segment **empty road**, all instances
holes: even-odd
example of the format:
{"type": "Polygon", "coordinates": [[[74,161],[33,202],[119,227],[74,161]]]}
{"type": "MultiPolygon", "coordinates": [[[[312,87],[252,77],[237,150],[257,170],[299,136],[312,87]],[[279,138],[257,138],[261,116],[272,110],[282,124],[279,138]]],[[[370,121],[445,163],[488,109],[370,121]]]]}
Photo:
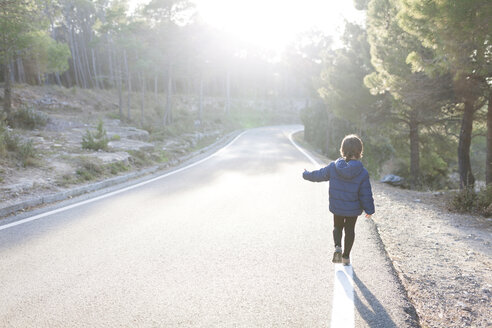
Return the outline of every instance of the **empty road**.
{"type": "Polygon", "coordinates": [[[290,142],[289,137],[300,126],[282,126],[248,130],[226,147],[205,160],[145,184],[82,204],[49,212],[34,220],[7,226],[0,221],[0,327],[349,327],[412,327],[411,308],[390,268],[372,222],[360,217],[356,227],[356,236],[350,269],[332,265],[332,217],[328,210],[327,183],[310,183],[301,178],[303,168],[310,170],[318,168],[290,142]]]}

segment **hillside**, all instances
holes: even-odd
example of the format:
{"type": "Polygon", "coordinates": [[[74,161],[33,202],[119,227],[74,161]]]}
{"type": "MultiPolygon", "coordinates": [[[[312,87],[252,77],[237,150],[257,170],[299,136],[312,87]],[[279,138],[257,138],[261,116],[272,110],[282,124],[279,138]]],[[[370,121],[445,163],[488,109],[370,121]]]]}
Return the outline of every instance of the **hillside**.
{"type": "Polygon", "coordinates": [[[200,120],[196,100],[191,96],[174,96],[174,123],[163,127],[161,111],[166,95],[147,95],[143,115],[140,108],[141,94],[132,94],[133,102],[129,120],[119,120],[118,96],[110,91],[71,88],[43,87],[16,85],[14,89],[13,100],[16,115],[14,127],[3,127],[1,132],[3,148],[0,147],[0,200],[3,208],[37,195],[51,194],[89,183],[151,167],[162,169],[175,165],[191,154],[215,142],[229,132],[242,128],[275,123],[296,122],[297,110],[291,106],[289,112],[276,113],[269,111],[265,102],[242,100],[235,100],[228,116],[223,111],[223,100],[209,98],[204,100],[202,120],[200,120]],[[103,149],[88,149],[83,147],[83,140],[93,137],[90,141],[96,148],[98,124],[102,138],[107,140],[107,147],[103,149]]]}

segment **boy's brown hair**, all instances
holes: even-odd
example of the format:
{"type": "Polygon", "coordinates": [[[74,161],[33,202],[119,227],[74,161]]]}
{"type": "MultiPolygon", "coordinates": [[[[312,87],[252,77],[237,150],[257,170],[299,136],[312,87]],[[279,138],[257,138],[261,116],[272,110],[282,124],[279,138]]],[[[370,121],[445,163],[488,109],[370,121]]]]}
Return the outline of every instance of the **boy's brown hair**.
{"type": "Polygon", "coordinates": [[[355,159],[357,160],[363,157],[363,143],[361,139],[356,134],[352,134],[344,137],[344,138],[341,144],[340,153],[342,157],[346,160],[355,159]]]}

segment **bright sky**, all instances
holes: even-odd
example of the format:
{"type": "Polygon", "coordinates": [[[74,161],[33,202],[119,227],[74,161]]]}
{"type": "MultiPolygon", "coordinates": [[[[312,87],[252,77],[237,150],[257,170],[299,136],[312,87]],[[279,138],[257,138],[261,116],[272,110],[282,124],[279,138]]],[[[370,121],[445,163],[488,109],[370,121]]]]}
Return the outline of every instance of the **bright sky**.
{"type": "MultiPolygon", "coordinates": [[[[190,0],[196,4],[199,13],[206,22],[229,33],[234,37],[251,44],[271,50],[280,51],[288,44],[295,39],[298,34],[306,30],[318,29],[335,36],[340,35],[343,29],[344,18],[350,21],[362,21],[363,13],[356,10],[353,6],[353,1],[349,0],[225,0],[190,0]]],[[[131,4],[148,2],[150,0],[130,0],[131,4]]]]}

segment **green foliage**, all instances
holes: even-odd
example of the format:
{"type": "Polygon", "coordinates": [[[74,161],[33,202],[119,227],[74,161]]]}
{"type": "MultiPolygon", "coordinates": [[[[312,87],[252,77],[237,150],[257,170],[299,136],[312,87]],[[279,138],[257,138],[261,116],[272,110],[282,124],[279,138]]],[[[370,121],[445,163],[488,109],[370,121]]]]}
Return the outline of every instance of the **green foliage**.
{"type": "Polygon", "coordinates": [[[31,166],[36,164],[37,154],[32,142],[32,140],[23,141],[21,138],[10,130],[2,123],[0,126],[0,156],[3,158],[9,158],[19,162],[20,165],[24,167],[31,166]]]}
{"type": "Polygon", "coordinates": [[[129,166],[122,162],[114,162],[116,163],[111,163],[106,165],[105,168],[113,175],[115,175],[121,172],[125,172],[129,170],[129,166]]]}
{"type": "Polygon", "coordinates": [[[326,53],[324,60],[324,67],[321,76],[321,87],[318,91],[331,111],[338,117],[349,121],[362,128],[367,128],[367,121],[368,117],[378,115],[378,111],[380,107],[382,96],[373,96],[364,84],[364,77],[374,71],[369,50],[369,44],[367,40],[367,33],[362,27],[355,24],[347,23],[342,40],[344,43],[345,47],[326,53]]]}
{"type": "MultiPolygon", "coordinates": [[[[356,126],[351,122],[339,118],[328,112],[324,106],[320,105],[314,107],[306,108],[301,112],[301,117],[305,128],[304,133],[304,140],[313,146],[319,151],[333,160],[340,157],[339,151],[341,142],[346,135],[351,134],[357,131],[356,126]]],[[[390,159],[395,153],[394,149],[389,138],[379,134],[372,135],[365,132],[361,134],[364,145],[364,153],[362,161],[370,173],[372,177],[377,178],[379,176],[383,163],[390,159]]]]}
{"type": "Polygon", "coordinates": [[[169,159],[170,155],[167,152],[163,150],[161,150],[158,155],[158,162],[161,163],[165,163],[169,161],[169,159]]]}
{"type": "Polygon", "coordinates": [[[12,112],[8,119],[9,124],[13,127],[16,128],[34,129],[45,126],[48,121],[48,117],[43,113],[35,110],[31,108],[23,107],[16,111],[12,112]]]}
{"type": "Polygon", "coordinates": [[[228,118],[229,119],[229,123],[236,126],[236,128],[243,128],[245,129],[258,127],[268,125],[270,118],[270,112],[264,112],[257,110],[248,110],[241,108],[232,108],[230,114],[228,118]]]}
{"type": "Polygon", "coordinates": [[[364,147],[364,153],[362,161],[367,169],[370,173],[373,178],[379,178],[384,163],[390,159],[395,154],[395,150],[389,138],[383,135],[364,135],[362,136],[364,147]]]}
{"type": "Polygon", "coordinates": [[[473,138],[472,140],[470,153],[472,154],[471,159],[471,163],[474,174],[477,180],[485,181],[486,159],[486,152],[487,144],[486,137],[480,135],[473,138]]]}
{"type": "Polygon", "coordinates": [[[96,180],[108,176],[127,171],[132,167],[123,162],[116,162],[107,164],[103,164],[100,160],[96,158],[86,157],[82,156],[77,158],[76,164],[77,166],[75,175],[71,174],[65,174],[55,180],[57,185],[65,187],[73,184],[96,180]]]}
{"type": "Polygon", "coordinates": [[[32,140],[29,140],[18,145],[17,156],[20,161],[24,167],[29,166],[35,165],[36,163],[35,158],[36,160],[36,153],[33,145],[32,140]]]}
{"type": "Polygon", "coordinates": [[[465,189],[455,193],[451,201],[450,206],[451,204],[451,209],[455,210],[459,212],[471,212],[474,210],[477,199],[477,195],[473,189],[469,188],[465,188],[465,189]]]}
{"type": "Polygon", "coordinates": [[[0,8],[0,31],[2,31],[2,36],[0,39],[0,60],[4,63],[7,59],[12,58],[16,52],[25,50],[31,46],[31,33],[40,29],[45,21],[43,19],[42,12],[38,6],[38,1],[34,0],[24,0],[20,1],[2,1],[0,8]]]}
{"type": "Polygon", "coordinates": [[[58,42],[50,38],[50,40],[48,43],[47,56],[48,54],[48,61],[46,71],[46,73],[63,73],[69,69],[68,59],[72,56],[69,48],[67,44],[58,42]]]}
{"type": "MultiPolygon", "coordinates": [[[[420,137],[420,178],[415,181],[415,188],[427,190],[453,189],[457,187],[449,178],[450,172],[451,174],[456,166],[456,152],[457,144],[456,139],[451,138],[441,131],[437,131],[426,129],[422,129],[420,137]]],[[[394,149],[396,149],[394,158],[395,162],[395,171],[391,172],[397,175],[404,177],[407,182],[411,179],[410,166],[410,162],[409,139],[404,135],[394,134],[391,138],[394,149]]]]}
{"type": "Polygon", "coordinates": [[[489,0],[472,0],[468,1],[446,0],[438,1],[416,0],[401,0],[401,9],[398,15],[399,25],[407,32],[418,38],[423,46],[435,53],[431,61],[420,54],[411,53],[407,60],[418,68],[424,69],[430,73],[438,71],[444,72],[451,71],[459,75],[490,76],[490,44],[491,40],[490,23],[490,17],[492,17],[492,7],[489,0]]]}
{"type": "Polygon", "coordinates": [[[103,122],[99,121],[95,134],[89,130],[86,130],[86,134],[83,136],[82,143],[82,148],[92,150],[108,150],[108,144],[109,140],[106,132],[103,126],[103,122]]]}
{"type": "Polygon", "coordinates": [[[100,177],[104,174],[105,170],[103,165],[98,161],[85,157],[81,157],[79,161],[78,167],[76,171],[78,181],[89,181],[94,180],[100,177]]]}
{"type": "Polygon", "coordinates": [[[49,36],[46,31],[34,31],[29,36],[32,49],[26,56],[32,58],[36,64],[37,69],[39,73],[62,73],[69,69],[68,61],[71,56],[70,50],[67,44],[56,41],[49,36]]]}
{"type": "Polygon", "coordinates": [[[324,154],[327,154],[331,157],[331,154],[328,154],[329,149],[328,145],[329,141],[327,137],[328,132],[332,132],[329,128],[329,116],[327,111],[325,107],[320,104],[310,107],[304,108],[301,112],[301,120],[304,125],[304,139],[313,146],[315,147],[324,154]]]}
{"type": "Polygon", "coordinates": [[[492,214],[492,186],[489,185],[488,187],[484,188],[477,192],[470,188],[465,188],[465,189],[455,193],[451,199],[450,204],[451,209],[459,212],[466,213],[472,213],[490,217],[492,214]]]}
{"type": "Polygon", "coordinates": [[[132,156],[131,159],[131,163],[134,165],[138,167],[142,167],[147,166],[147,165],[152,163],[152,159],[150,155],[146,152],[138,150],[133,150],[135,151],[129,151],[130,155],[132,156]]]}

